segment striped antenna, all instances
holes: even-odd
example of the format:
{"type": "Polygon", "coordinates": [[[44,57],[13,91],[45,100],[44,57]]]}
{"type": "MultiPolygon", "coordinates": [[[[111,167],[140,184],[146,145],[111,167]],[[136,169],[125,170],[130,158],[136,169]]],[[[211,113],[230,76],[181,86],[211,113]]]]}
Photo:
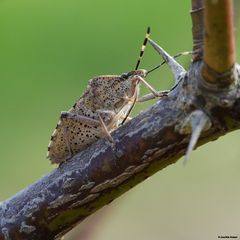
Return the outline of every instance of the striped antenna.
{"type": "Polygon", "coordinates": [[[136,65],[135,70],[137,70],[141,62],[144,52],[148,39],[150,35],[150,27],[148,27],[147,30],[147,32],[144,39],[143,45],[142,45],[140,54],[136,65]]]}
{"type": "MultiPolygon", "coordinates": [[[[136,65],[135,70],[137,70],[141,62],[147,42],[148,42],[148,39],[150,35],[150,27],[148,27],[147,30],[144,40],[142,45],[140,54],[136,65]]],[[[126,114],[126,115],[121,124],[122,125],[124,124],[131,112],[133,108],[134,107],[137,100],[137,92],[135,91],[134,95],[135,95],[131,106],[126,114]]]]}

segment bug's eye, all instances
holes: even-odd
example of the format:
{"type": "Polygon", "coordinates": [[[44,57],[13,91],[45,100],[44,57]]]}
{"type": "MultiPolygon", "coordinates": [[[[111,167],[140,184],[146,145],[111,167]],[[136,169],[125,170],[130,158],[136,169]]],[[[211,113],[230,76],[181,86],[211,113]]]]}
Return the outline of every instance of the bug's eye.
{"type": "Polygon", "coordinates": [[[123,73],[121,76],[121,78],[127,79],[128,78],[128,74],[127,73],[123,73]]]}

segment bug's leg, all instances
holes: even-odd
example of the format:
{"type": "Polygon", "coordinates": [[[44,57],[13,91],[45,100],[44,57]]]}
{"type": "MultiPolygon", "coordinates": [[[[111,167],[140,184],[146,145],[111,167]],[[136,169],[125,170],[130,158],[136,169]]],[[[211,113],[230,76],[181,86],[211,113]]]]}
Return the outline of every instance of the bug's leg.
{"type": "Polygon", "coordinates": [[[115,115],[116,115],[114,111],[112,110],[100,109],[102,110],[98,109],[95,111],[100,114],[102,116],[103,115],[108,116],[106,117],[110,120],[113,119],[115,115]]]}
{"type": "Polygon", "coordinates": [[[126,118],[126,122],[132,120],[132,117],[127,116],[129,117],[126,118]]]}
{"type": "Polygon", "coordinates": [[[151,92],[151,93],[146,95],[139,99],[137,99],[137,102],[141,102],[145,101],[159,97],[162,98],[160,97],[165,97],[167,96],[169,91],[161,91],[159,92],[152,87],[145,79],[139,76],[137,77],[139,81],[143,83],[151,92]]]}
{"type": "Polygon", "coordinates": [[[140,97],[135,101],[138,102],[145,102],[156,98],[160,98],[167,97],[169,92],[171,91],[168,90],[164,90],[166,91],[162,91],[158,92],[158,96],[154,95],[156,94],[150,93],[140,97]]]}
{"type": "Polygon", "coordinates": [[[98,114],[99,120],[100,122],[102,120],[106,128],[106,129],[110,129],[114,128],[116,116],[116,113],[115,112],[111,110],[101,109],[97,109],[96,111],[98,114]],[[108,128],[105,123],[107,121],[108,123],[108,128]],[[100,119],[101,117],[101,120],[100,119]],[[104,121],[105,119],[105,122],[104,121]]]}
{"type": "Polygon", "coordinates": [[[107,138],[110,143],[113,143],[114,141],[109,131],[108,130],[108,129],[105,123],[104,122],[103,118],[101,116],[101,111],[99,110],[97,111],[98,115],[99,121],[103,131],[107,138]]]}
{"type": "MultiPolygon", "coordinates": [[[[118,127],[119,126],[118,122],[121,117],[121,116],[123,113],[123,112],[121,109],[117,114],[113,111],[111,110],[107,110],[103,109],[105,110],[98,110],[96,111],[100,116],[101,117],[103,122],[104,122],[102,115],[103,117],[103,115],[108,116],[108,120],[109,122],[106,128],[109,129],[114,129],[118,127]]],[[[132,101],[131,98],[128,98],[127,101],[132,101]]],[[[126,120],[131,120],[130,116],[129,118],[128,116],[126,120]]],[[[124,99],[125,100],[126,100],[125,96],[124,99]]],[[[104,124],[106,125],[105,122],[104,124]]]]}

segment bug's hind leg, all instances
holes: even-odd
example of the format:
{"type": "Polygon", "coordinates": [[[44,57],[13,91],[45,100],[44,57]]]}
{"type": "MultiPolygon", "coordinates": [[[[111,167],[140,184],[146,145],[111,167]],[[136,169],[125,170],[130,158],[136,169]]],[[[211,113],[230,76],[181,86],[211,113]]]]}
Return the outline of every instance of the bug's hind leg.
{"type": "Polygon", "coordinates": [[[155,94],[151,93],[145,95],[140,97],[135,101],[137,102],[143,102],[151,100],[157,98],[161,98],[168,97],[168,93],[171,91],[167,90],[164,90],[166,91],[162,91],[158,92],[158,93],[157,97],[155,94]]]}
{"type": "MultiPolygon", "coordinates": [[[[104,133],[107,138],[108,141],[112,144],[114,141],[104,121],[101,115],[101,113],[105,113],[110,114],[108,113],[110,112],[111,115],[113,113],[110,111],[109,112],[104,111],[98,110],[97,112],[100,124],[104,133]]],[[[112,119],[112,116],[111,117],[112,119]]]]}

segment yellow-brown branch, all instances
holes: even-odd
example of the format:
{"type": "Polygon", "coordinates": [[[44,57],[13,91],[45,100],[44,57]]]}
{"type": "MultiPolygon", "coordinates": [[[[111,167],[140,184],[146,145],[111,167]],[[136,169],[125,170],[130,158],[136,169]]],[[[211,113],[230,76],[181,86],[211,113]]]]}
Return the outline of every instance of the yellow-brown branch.
{"type": "Polygon", "coordinates": [[[231,70],[235,62],[235,49],[233,15],[233,6],[232,0],[205,0],[204,7],[204,32],[205,30],[204,39],[204,60],[203,75],[206,81],[218,84],[221,79],[220,75],[224,73],[225,75],[225,82],[219,85],[226,86],[230,85],[233,81],[232,72],[231,70]],[[229,71],[229,76],[226,82],[226,75],[229,71]]]}

